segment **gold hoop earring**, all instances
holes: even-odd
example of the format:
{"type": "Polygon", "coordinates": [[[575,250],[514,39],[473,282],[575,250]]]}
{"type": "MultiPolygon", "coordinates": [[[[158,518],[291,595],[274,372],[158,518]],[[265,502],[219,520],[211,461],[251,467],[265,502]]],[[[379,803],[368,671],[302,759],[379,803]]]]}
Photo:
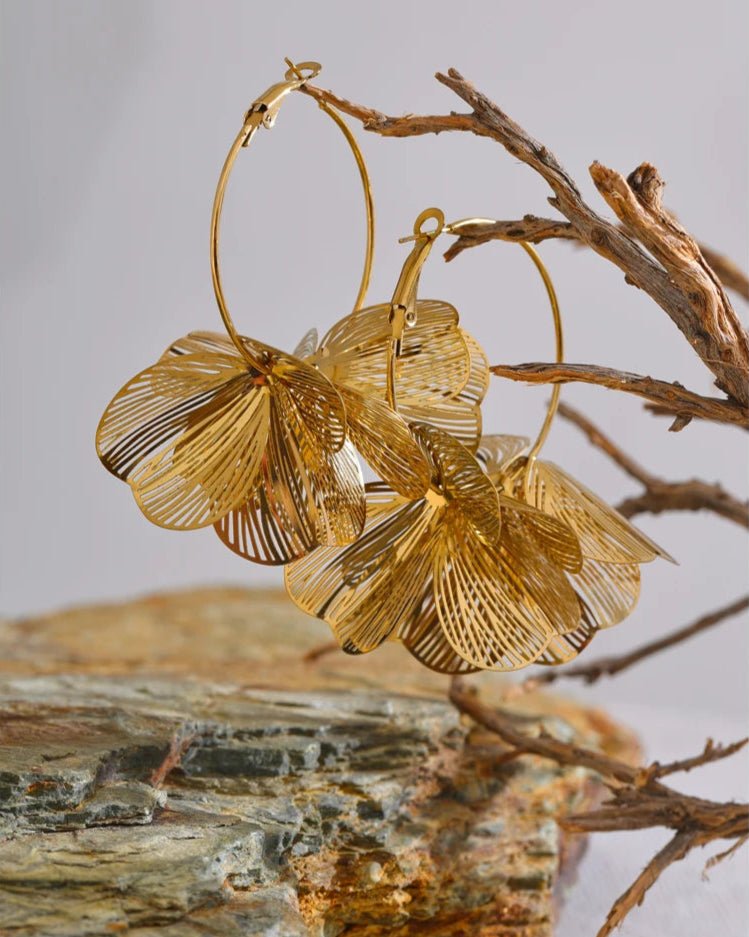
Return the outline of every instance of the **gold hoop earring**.
{"type": "MultiPolygon", "coordinates": [[[[554,385],[542,425],[534,442],[515,436],[492,436],[484,438],[479,454],[500,495],[500,503],[509,511],[508,499],[520,501],[562,524],[577,537],[581,559],[579,570],[567,567],[567,578],[577,594],[581,610],[580,625],[574,630],[555,638],[536,662],[554,666],[572,659],[588,645],[597,631],[619,624],[634,610],[640,593],[640,566],[659,557],[674,562],[671,556],[596,495],[558,466],[539,458],[558,409],[561,385],[554,385]]],[[[551,309],[555,340],[555,361],[564,362],[564,339],[561,313],[553,282],[538,253],[529,243],[521,242],[521,246],[532,261],[543,282],[551,309]]],[[[530,535],[542,549],[550,550],[542,531],[537,530],[530,535]]],[[[458,233],[461,225],[475,223],[476,219],[469,219],[453,225],[453,232],[458,233]]]]}
{"type": "MultiPolygon", "coordinates": [[[[172,344],[158,361],[126,384],[107,407],[97,429],[96,446],[105,468],[129,484],[142,513],[157,525],[181,531],[214,525],[221,539],[236,552],[258,563],[283,564],[323,543],[348,543],[358,536],[364,521],[364,487],[358,460],[347,438],[344,402],[329,380],[307,362],[237,333],[224,297],[218,259],[221,211],[228,178],[237,155],[261,126],[272,127],[282,101],[320,71],[318,63],[290,64],[283,81],[272,86],[253,103],[228,154],[219,178],[211,220],[211,267],[216,299],[228,336],[202,332],[192,333],[172,344]]],[[[325,104],[323,109],[341,129],[355,157],[365,196],[367,231],[364,268],[357,298],[359,305],[368,287],[374,243],[374,218],[370,183],[362,154],[341,117],[325,104]]]]}
{"type": "Polygon", "coordinates": [[[390,302],[358,310],[334,324],[318,344],[316,332],[309,332],[303,343],[304,359],[332,382],[346,404],[348,437],[379,478],[395,491],[408,498],[420,498],[429,488],[431,467],[409,424],[424,419],[435,425],[442,425],[476,449],[481,434],[480,405],[488,385],[488,362],[477,353],[478,346],[459,328],[457,310],[446,302],[415,298],[421,270],[445,221],[439,209],[429,209],[419,215],[408,240],[414,242],[390,302]],[[394,388],[396,381],[399,388],[397,401],[394,388]]]}
{"type": "MultiPolygon", "coordinates": [[[[382,483],[367,486],[367,518],[361,538],[347,547],[318,549],[284,570],[288,593],[300,608],[329,622],[345,652],[370,652],[386,639],[400,640],[425,666],[444,673],[465,673],[481,669],[512,670],[534,662],[559,663],[578,652],[598,627],[608,596],[599,594],[600,564],[586,556],[573,525],[523,499],[516,489],[527,466],[534,467],[513,436],[485,439],[477,458],[449,434],[429,423],[411,422],[411,429],[427,455],[431,466],[430,490],[419,499],[407,499],[382,483]],[[511,496],[505,492],[505,471],[515,465],[511,496]]],[[[393,304],[395,332],[406,327],[420,269],[419,259],[430,249],[418,240],[401,273],[393,304]]],[[[534,249],[523,245],[543,278],[552,309],[559,357],[563,352],[561,316],[551,280],[534,249]]],[[[604,585],[610,590],[632,588],[632,561],[607,571],[604,585]]],[[[549,431],[558,402],[555,394],[532,452],[536,457],[549,431]]],[[[387,369],[390,404],[400,410],[397,381],[392,368],[387,369]]],[[[389,362],[397,360],[397,333],[389,362]]]]}
{"type": "MultiPolygon", "coordinates": [[[[449,618],[456,643],[462,642],[463,663],[476,664],[482,647],[480,666],[507,670],[539,655],[548,643],[553,627],[535,606],[531,609],[517,600],[514,575],[500,546],[501,523],[497,491],[470,450],[434,422],[441,403],[451,415],[460,407],[479,407],[483,393],[475,401],[467,395],[475,358],[454,315],[448,335],[463,348],[454,357],[461,365],[460,376],[452,388],[445,388],[444,376],[422,375],[416,382],[400,381],[409,363],[408,342],[419,325],[425,306],[415,297],[422,267],[436,236],[445,228],[442,213],[431,209],[418,217],[414,230],[414,247],[404,264],[390,304],[383,308],[389,330],[386,357],[380,364],[390,404],[401,414],[412,405],[417,412],[429,410],[430,422],[411,420],[410,428],[428,460],[430,480],[427,491],[413,499],[382,483],[367,486],[368,509],[364,532],[356,542],[344,548],[321,548],[285,567],[286,590],[299,607],[329,623],[345,652],[366,653],[391,637],[401,637],[401,630],[430,603],[451,608],[440,617],[449,618]],[[423,227],[430,217],[438,223],[434,230],[423,227]]],[[[485,389],[484,376],[474,382],[485,389]]],[[[577,623],[576,608],[569,629],[577,623]]]]}
{"type": "MultiPolygon", "coordinates": [[[[640,592],[640,564],[659,556],[670,560],[669,555],[597,497],[557,467],[538,459],[557,412],[561,387],[555,385],[542,425],[534,443],[522,437],[496,436],[483,438],[478,457],[497,492],[502,520],[502,547],[520,581],[532,581],[534,568],[552,588],[544,600],[538,592],[532,597],[549,616],[554,626],[544,649],[531,663],[557,665],[570,661],[588,645],[598,630],[618,624],[633,611],[640,592]],[[578,607],[576,627],[570,627],[573,595],[578,607]]],[[[416,658],[433,670],[455,674],[484,669],[484,663],[464,654],[459,635],[446,633],[447,622],[429,596],[412,619],[404,624],[396,635],[416,658]]],[[[556,361],[563,362],[564,346],[561,312],[551,277],[535,249],[525,242],[519,244],[531,259],[544,284],[552,313],[556,361]]],[[[451,233],[458,233],[462,224],[474,224],[476,219],[450,224],[451,233]]]]}
{"type": "MultiPolygon", "coordinates": [[[[559,664],[578,654],[598,630],[623,620],[639,597],[641,563],[669,555],[563,470],[539,457],[556,415],[560,389],[556,386],[535,443],[516,436],[482,436],[481,406],[488,386],[490,366],[482,349],[461,327],[456,309],[446,302],[418,298],[422,270],[437,237],[478,219],[447,224],[439,208],[422,211],[405,241],[413,242],[389,302],[362,309],[372,269],[374,222],[371,188],[363,156],[343,119],[327,104],[320,105],[341,129],[357,163],[365,198],[367,232],[364,267],[353,312],[335,324],[319,343],[312,329],[291,355],[238,333],[224,297],[219,260],[220,222],[228,181],[238,154],[261,127],[272,127],[283,100],[320,71],[319,64],[287,62],[286,76],[257,99],[247,113],[219,175],[211,219],[210,258],[214,292],[226,333],[193,332],[173,343],[158,360],[127,383],[107,407],[96,432],[97,453],[108,470],[128,483],[142,512],[156,524],[175,530],[214,526],[223,544],[250,561],[285,566],[286,587],[295,604],[329,623],[347,653],[367,653],[387,639],[398,640],[426,666],[445,673],[515,669],[533,663],[559,664]],[[382,480],[364,487],[357,449],[382,480]]],[[[542,279],[552,309],[558,362],[563,359],[562,319],[552,281],[535,249],[522,243],[542,279]]]]}
{"type": "MultiPolygon", "coordinates": [[[[210,225],[210,259],[213,288],[221,317],[226,330],[241,355],[248,356],[249,350],[236,329],[225,298],[220,270],[219,251],[219,238],[223,204],[229,178],[240,150],[248,147],[259,128],[270,129],[274,126],[280,107],[289,94],[300,89],[321,72],[321,65],[316,62],[303,62],[295,65],[287,58],[288,67],[283,81],[273,85],[255,101],[247,112],[242,126],[231,146],[223,165],[215,192],[210,225]]],[[[343,135],[354,157],[360,176],[365,203],[366,225],[365,259],[360,283],[353,309],[360,309],[368,290],[373,262],[375,233],[374,206],[370,179],[363,155],[349,127],[337,112],[323,100],[317,103],[323,112],[331,118],[343,135]]],[[[250,359],[256,367],[263,364],[250,359]]]]}

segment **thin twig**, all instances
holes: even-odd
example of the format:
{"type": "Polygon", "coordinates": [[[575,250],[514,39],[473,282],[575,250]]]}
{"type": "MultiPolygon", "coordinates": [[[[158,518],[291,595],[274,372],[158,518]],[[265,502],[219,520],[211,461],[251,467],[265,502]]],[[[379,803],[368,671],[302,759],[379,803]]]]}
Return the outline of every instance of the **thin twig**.
{"type": "MultiPolygon", "coordinates": [[[[674,794],[694,804],[717,806],[711,802],[674,792],[655,778],[649,778],[642,773],[645,769],[613,758],[605,753],[560,740],[543,730],[537,735],[529,735],[518,727],[517,716],[510,711],[491,709],[483,704],[476,693],[471,691],[462,677],[453,677],[450,684],[449,699],[462,712],[470,716],[473,720],[501,737],[508,745],[525,753],[551,759],[557,763],[583,767],[600,774],[604,780],[617,783],[612,790],[619,791],[618,784],[637,790],[645,789],[654,796],[670,796],[674,794]]],[[[713,759],[703,751],[701,757],[707,762],[713,759]]]]}
{"type": "Polygon", "coordinates": [[[648,890],[656,883],[662,872],[672,864],[685,858],[695,846],[695,836],[690,830],[678,831],[668,842],[649,862],[631,885],[616,901],[607,915],[604,925],[599,929],[597,937],[606,937],[617,928],[632,909],[641,904],[648,890]]]}
{"type": "Polygon", "coordinates": [[[398,117],[389,116],[378,110],[352,102],[335,94],[331,91],[308,84],[299,90],[320,101],[331,105],[339,111],[360,121],[364,129],[388,137],[406,137],[451,131],[469,131],[481,136],[489,136],[488,132],[483,129],[473,114],[458,114],[454,113],[438,116],[405,115],[398,117]]]}
{"type": "Polygon", "coordinates": [[[580,679],[589,684],[596,683],[602,676],[613,676],[656,654],[681,643],[715,626],[724,621],[749,609],[749,594],[723,607],[701,617],[690,624],[622,655],[612,656],[598,659],[586,664],[549,669],[539,676],[532,677],[523,683],[524,691],[531,691],[542,685],[548,685],[560,679],[573,678],[580,679]]]}
{"type": "MultiPolygon", "coordinates": [[[[495,240],[510,242],[526,241],[537,243],[551,239],[571,240],[581,243],[574,225],[568,222],[528,214],[517,220],[496,220],[486,219],[470,225],[462,226],[460,234],[444,254],[445,260],[450,261],[464,251],[495,240]]],[[[744,299],[749,301],[749,277],[738,265],[729,258],[700,243],[702,256],[718,276],[724,286],[736,292],[744,299]]]]}
{"type": "Polygon", "coordinates": [[[539,384],[578,382],[592,384],[630,393],[655,403],[675,417],[683,418],[681,424],[694,418],[749,428],[749,408],[728,399],[706,397],[688,390],[677,383],[672,383],[597,365],[545,363],[534,362],[515,365],[496,365],[491,368],[493,374],[513,380],[539,384]]]}
{"type": "Polygon", "coordinates": [[[593,445],[603,452],[626,473],[642,484],[645,489],[643,494],[625,499],[617,507],[620,513],[629,518],[642,513],[659,514],[668,511],[691,511],[708,510],[749,530],[749,502],[742,501],[727,491],[719,484],[711,484],[698,479],[672,482],[660,479],[642,467],[616,444],[597,426],[580,412],[568,404],[560,403],[558,413],[579,428],[593,445]]]}
{"type": "Polygon", "coordinates": [[[734,753],[744,745],[746,740],[729,746],[707,745],[699,756],[649,768],[636,767],[597,751],[559,740],[543,731],[538,736],[530,736],[516,727],[512,713],[496,711],[482,704],[477,695],[468,690],[462,678],[452,678],[449,697],[458,710],[497,735],[515,751],[550,759],[556,763],[583,767],[598,773],[611,790],[612,800],[590,813],[561,818],[560,823],[569,832],[619,831],[664,827],[674,830],[675,835],[667,846],[657,854],[626,892],[615,903],[597,937],[605,937],[620,923],[631,909],[642,902],[646,893],[668,866],[682,858],[693,848],[726,839],[742,843],[749,834],[749,805],[732,802],[719,803],[683,794],[662,783],[658,777],[681,770],[688,770],[734,753]]]}
{"type": "Polygon", "coordinates": [[[728,745],[715,744],[712,739],[708,739],[703,750],[700,754],[665,764],[654,762],[645,769],[645,777],[648,781],[661,778],[676,773],[686,773],[700,766],[730,757],[745,747],[749,739],[744,738],[728,745]]]}
{"type": "Polygon", "coordinates": [[[639,496],[627,498],[617,505],[617,510],[627,518],[644,513],[659,514],[669,511],[693,511],[708,510],[745,528],[749,528],[749,503],[741,501],[729,493],[719,484],[710,484],[695,478],[682,482],[660,482],[639,496]]]}
{"type": "Polygon", "coordinates": [[[723,861],[731,857],[742,847],[749,841],[749,834],[740,838],[728,849],[711,857],[705,865],[705,871],[706,871],[714,867],[723,861]]]}
{"type": "Polygon", "coordinates": [[[461,225],[460,234],[444,254],[445,260],[449,262],[465,250],[495,240],[514,242],[524,241],[537,244],[549,239],[579,240],[576,230],[571,223],[547,218],[542,218],[529,214],[518,220],[498,221],[487,220],[469,225],[461,225]]]}
{"type": "Polygon", "coordinates": [[[638,463],[617,445],[598,427],[580,412],[567,403],[560,402],[558,408],[558,414],[579,428],[587,437],[589,442],[601,450],[627,474],[639,482],[647,489],[659,480],[638,463]]]}
{"type": "Polygon", "coordinates": [[[451,702],[462,712],[469,716],[476,722],[498,735],[509,745],[524,753],[538,755],[560,763],[583,767],[624,784],[635,784],[638,774],[637,767],[613,759],[601,752],[583,748],[557,739],[545,732],[532,737],[515,727],[511,714],[488,708],[481,703],[477,695],[469,691],[463,678],[455,677],[451,681],[449,695],[451,702]]]}

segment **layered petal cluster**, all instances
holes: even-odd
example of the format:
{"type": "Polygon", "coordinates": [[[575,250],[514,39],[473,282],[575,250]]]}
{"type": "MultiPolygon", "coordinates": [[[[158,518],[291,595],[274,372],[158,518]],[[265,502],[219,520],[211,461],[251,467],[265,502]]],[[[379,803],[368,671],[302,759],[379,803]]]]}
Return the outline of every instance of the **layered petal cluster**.
{"type": "Polygon", "coordinates": [[[392,337],[391,304],[383,304],[356,311],[335,324],[318,344],[315,332],[308,333],[296,351],[330,380],[342,397],[346,409],[349,438],[377,476],[402,495],[413,499],[423,495],[429,486],[430,466],[409,428],[410,423],[423,421],[444,429],[473,449],[477,448],[481,434],[481,405],[489,383],[489,363],[477,343],[460,328],[456,308],[438,300],[420,300],[415,303],[415,323],[405,330],[394,365],[393,381],[397,389],[397,412],[387,404],[388,358],[392,337]]]}
{"type": "Polygon", "coordinates": [[[674,562],[672,557],[613,508],[554,463],[538,459],[528,462],[529,440],[520,436],[496,435],[483,437],[478,455],[503,502],[529,505],[565,526],[578,540],[582,563],[578,570],[567,570],[567,577],[580,600],[581,616],[579,627],[549,647],[538,663],[555,664],[566,662],[586,647],[597,631],[617,625],[632,613],[639,598],[641,581],[640,566],[659,557],[674,562]]]}
{"type": "Polygon", "coordinates": [[[320,548],[285,569],[287,591],[299,607],[329,623],[343,649],[353,654],[371,651],[388,638],[399,638],[427,667],[452,672],[480,669],[512,670],[538,659],[557,637],[573,631],[579,625],[580,605],[565,575],[565,568],[579,569],[582,561],[577,540],[562,524],[527,505],[512,503],[507,511],[493,483],[474,456],[450,435],[430,424],[418,423],[411,426],[431,465],[431,486],[423,497],[410,501],[384,485],[368,486],[367,520],[363,534],[355,543],[342,548],[320,548]],[[548,550],[526,549],[519,541],[525,523],[550,543],[548,550]]]}
{"type": "Polygon", "coordinates": [[[215,525],[222,540],[258,563],[286,563],[322,543],[342,544],[355,540],[364,525],[365,509],[363,482],[358,461],[346,437],[346,418],[342,398],[324,375],[300,359],[249,339],[244,340],[247,355],[240,354],[231,341],[218,334],[197,332],[175,342],[155,364],[134,376],[109,403],[97,429],[96,442],[99,457],[108,470],[129,484],[140,509],[154,524],[181,531],[215,525]]]}
{"type": "Polygon", "coordinates": [[[560,664],[576,656],[600,629],[617,624],[633,611],[640,591],[640,565],[667,554],[608,505],[553,463],[538,459],[524,437],[482,435],[481,405],[488,387],[489,367],[483,350],[460,326],[457,311],[445,302],[411,299],[358,310],[336,323],[320,341],[312,329],[291,355],[250,339],[196,331],[172,344],[155,364],[134,376],[110,402],[96,432],[97,451],[106,468],[129,485],[142,512],[155,524],[178,531],[213,526],[223,544],[248,561],[285,567],[286,590],[300,608],[328,622],[345,652],[369,653],[386,640],[398,640],[425,666],[443,673],[517,669],[531,663],[560,664]],[[358,456],[362,456],[380,480],[365,487],[358,456]]]}
{"type": "Polygon", "coordinates": [[[416,325],[408,331],[394,365],[404,413],[395,412],[386,401],[387,360],[392,336],[388,304],[355,312],[334,325],[319,345],[315,331],[308,332],[292,356],[245,337],[242,354],[228,337],[212,332],[194,332],[172,344],[155,364],[130,380],[107,406],[96,433],[97,452],[107,469],[130,485],[138,505],[149,520],[169,529],[186,530],[213,525],[224,545],[247,560],[268,565],[284,565],[323,545],[345,545],[356,540],[365,522],[365,491],[356,449],[380,477],[406,498],[421,497],[431,481],[429,461],[409,428],[408,415],[431,416],[437,424],[443,421],[476,447],[481,431],[480,405],[488,383],[488,364],[475,343],[459,328],[456,309],[442,302],[418,302],[416,325]]]}
{"type": "Polygon", "coordinates": [[[540,464],[534,477],[564,479],[565,499],[546,498],[542,508],[517,495],[516,488],[526,443],[516,437],[485,437],[476,458],[450,435],[431,425],[417,422],[410,427],[431,462],[430,490],[420,499],[407,499],[384,484],[367,485],[367,518],[362,536],[350,546],[321,548],[285,568],[287,591],[300,608],[328,622],[345,652],[366,654],[388,639],[400,640],[423,665],[440,672],[458,674],[481,670],[512,670],[534,663],[559,664],[574,657],[591,639],[597,629],[615,624],[631,612],[639,593],[639,564],[664,553],[655,544],[558,468],[540,464]]]}

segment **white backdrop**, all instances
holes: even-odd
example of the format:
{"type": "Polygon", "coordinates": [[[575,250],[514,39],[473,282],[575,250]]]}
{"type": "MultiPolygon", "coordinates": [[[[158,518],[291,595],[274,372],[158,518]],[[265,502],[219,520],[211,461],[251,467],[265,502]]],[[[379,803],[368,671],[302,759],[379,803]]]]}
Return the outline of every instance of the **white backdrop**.
{"type": "MultiPolygon", "coordinates": [[[[100,468],[92,440],[101,410],[122,382],[156,357],[169,341],[195,328],[219,327],[208,268],[207,229],[213,190],[222,159],[250,101],[283,73],[282,56],[323,61],[322,84],[391,113],[446,111],[463,105],[431,77],[436,70],[457,66],[560,157],[595,205],[601,207],[586,170],[593,158],[627,172],[645,158],[657,164],[668,182],[667,203],[700,238],[744,263],[747,244],[745,16],[739,0],[715,0],[707,8],[684,2],[593,3],[426,2],[362,3],[30,2],[2,3],[2,355],[2,611],[29,614],[67,604],[202,583],[281,583],[280,573],[245,564],[220,546],[212,532],[170,533],[150,525],[140,515],[127,489],[100,468]]],[[[312,324],[325,327],[349,310],[359,276],[363,222],[355,167],[333,125],[302,97],[286,103],[274,131],[260,135],[234,171],[227,206],[223,253],[228,297],[241,329],[288,348],[312,324]]],[[[400,141],[363,134],[357,129],[373,175],[379,228],[371,302],[388,299],[406,249],[396,243],[422,208],[438,204],[450,219],[473,214],[505,218],[548,211],[546,185],[494,143],[460,134],[400,141]]],[[[594,254],[559,242],[541,248],[558,286],[566,316],[569,357],[681,381],[698,392],[711,392],[706,372],[664,313],[594,254]]],[[[738,596],[747,586],[746,532],[712,516],[673,515],[639,522],[681,561],[647,568],[640,607],[628,623],[598,639],[594,654],[631,647],[738,596]]],[[[515,245],[491,245],[444,265],[436,250],[422,278],[422,295],[451,300],[496,362],[544,359],[553,351],[547,309],[533,270],[515,245]]],[[[601,423],[652,471],[674,478],[700,476],[746,494],[747,446],[741,431],[696,424],[675,435],[635,399],[594,388],[568,387],[562,395],[601,423]]],[[[667,705],[707,713],[742,715],[746,706],[748,622],[738,620],[592,691],[601,700],[667,705]]],[[[616,501],[636,487],[560,420],[545,451],[605,496],[616,501]]],[[[485,411],[490,431],[533,433],[541,418],[548,390],[495,381],[485,411]]]]}

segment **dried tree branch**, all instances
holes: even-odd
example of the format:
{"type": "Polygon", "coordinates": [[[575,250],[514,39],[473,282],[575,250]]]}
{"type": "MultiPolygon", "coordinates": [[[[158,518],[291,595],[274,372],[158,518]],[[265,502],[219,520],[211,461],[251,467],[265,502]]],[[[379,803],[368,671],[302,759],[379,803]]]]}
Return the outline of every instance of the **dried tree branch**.
{"type": "Polygon", "coordinates": [[[641,661],[683,642],[717,625],[725,620],[749,609],[749,594],[700,618],[686,626],[676,630],[656,640],[647,643],[625,654],[601,658],[590,663],[556,669],[549,669],[539,676],[530,678],[521,685],[524,691],[531,691],[542,685],[548,685],[560,679],[577,678],[588,684],[592,684],[604,676],[613,676],[633,666],[641,661]]]}
{"type": "Polygon", "coordinates": [[[718,386],[735,399],[745,403],[749,402],[747,383],[749,376],[749,337],[737,317],[718,277],[705,260],[696,241],[662,206],[662,191],[664,183],[655,167],[644,162],[626,178],[594,161],[589,170],[598,191],[617,215],[626,231],[639,240],[662,266],[672,281],[689,301],[693,313],[689,318],[691,329],[682,331],[695,346],[703,361],[716,375],[718,386]],[[714,357],[729,368],[715,367],[714,357]]]}
{"type": "Polygon", "coordinates": [[[584,415],[568,404],[560,403],[558,413],[579,428],[593,445],[597,447],[629,475],[643,485],[645,492],[641,495],[625,499],[617,507],[621,514],[629,518],[641,513],[659,514],[668,511],[692,511],[707,510],[749,529],[749,502],[740,500],[728,492],[719,484],[710,484],[698,479],[672,482],[661,479],[646,470],[636,462],[584,415]]]}
{"type": "Polygon", "coordinates": [[[462,114],[452,113],[447,115],[433,116],[406,115],[398,117],[389,116],[378,110],[352,102],[335,94],[331,91],[308,84],[299,89],[319,101],[323,101],[333,106],[339,111],[360,121],[364,129],[388,137],[397,137],[401,138],[432,133],[437,134],[449,131],[469,131],[481,136],[490,136],[488,132],[483,129],[473,114],[462,114]]]}
{"type": "Polygon", "coordinates": [[[732,400],[702,396],[686,389],[682,385],[596,365],[580,364],[565,364],[532,362],[516,365],[495,365],[490,369],[494,375],[528,383],[541,384],[578,382],[592,384],[630,393],[645,398],[679,420],[672,429],[680,429],[693,418],[749,428],[749,408],[732,400]]]}
{"type": "MultiPolygon", "coordinates": [[[[529,214],[518,220],[494,220],[486,219],[461,228],[461,233],[444,254],[446,260],[451,261],[465,250],[496,240],[508,242],[526,241],[537,243],[551,239],[573,240],[580,242],[575,228],[571,223],[554,219],[544,218],[529,214]]],[[[717,275],[724,286],[736,292],[744,299],[749,301],[749,278],[743,270],[729,258],[700,243],[699,248],[705,260],[717,275]]]]}
{"type": "Polygon", "coordinates": [[[617,505],[617,510],[627,518],[644,513],[658,514],[669,511],[694,511],[707,510],[749,529],[749,503],[741,501],[729,493],[719,484],[711,484],[695,478],[682,482],[661,482],[639,496],[627,498],[617,505]]]}
{"type": "Polygon", "coordinates": [[[672,864],[685,858],[695,846],[694,835],[689,831],[679,831],[668,842],[648,863],[633,883],[615,902],[608,914],[605,923],[598,933],[598,937],[605,937],[610,934],[620,925],[631,910],[642,903],[647,892],[657,881],[661,874],[672,864]]]}
{"type": "Polygon", "coordinates": [[[694,240],[662,210],[660,200],[662,182],[653,167],[645,163],[627,178],[594,162],[589,170],[599,192],[616,213],[625,231],[605,221],[587,206],[574,183],[548,149],[534,140],[492,102],[455,71],[450,69],[447,76],[438,75],[437,79],[449,87],[473,109],[477,119],[508,151],[542,175],[554,192],[552,203],[575,227],[581,240],[622,269],[628,280],[643,289],[664,309],[715,376],[718,387],[743,405],[749,404],[749,339],[717,278],[704,261],[694,240]],[[643,244],[653,257],[644,254],[634,239],[643,244]]]}
{"type": "Polygon", "coordinates": [[[739,838],[729,849],[728,849],[711,857],[705,865],[705,871],[714,867],[726,859],[730,857],[749,841],[749,835],[739,838]]]}
{"type": "Polygon", "coordinates": [[[512,714],[491,709],[482,704],[476,695],[470,692],[461,678],[453,678],[449,698],[459,710],[487,729],[495,733],[514,751],[550,759],[560,764],[581,766],[598,773],[611,790],[612,799],[598,810],[562,819],[561,824],[571,832],[618,831],[663,827],[674,829],[675,835],[668,845],[657,854],[631,886],[615,903],[597,937],[607,937],[631,909],[642,902],[646,893],[668,866],[687,855],[692,849],[725,839],[741,842],[749,835],[749,804],[719,803],[683,794],[662,783],[659,778],[667,774],[691,769],[734,753],[746,744],[746,739],[725,747],[708,744],[699,756],[664,765],[638,768],[596,751],[561,741],[546,733],[531,737],[516,727],[512,714]]]}
{"type": "Polygon", "coordinates": [[[659,481],[656,476],[649,472],[618,446],[596,425],[579,411],[567,403],[560,402],[558,406],[558,415],[564,418],[580,429],[587,437],[589,442],[601,450],[627,474],[642,484],[647,489],[659,481]]]}
{"type": "MultiPolygon", "coordinates": [[[[482,704],[477,695],[468,688],[465,678],[455,677],[451,680],[449,695],[451,702],[462,712],[471,717],[474,721],[500,736],[508,745],[525,753],[550,759],[561,764],[576,765],[596,772],[608,781],[618,783],[611,785],[613,792],[629,787],[635,790],[646,790],[654,796],[683,798],[694,807],[704,808],[724,806],[689,795],[683,795],[662,784],[658,780],[647,778],[647,770],[615,759],[602,752],[564,742],[545,732],[535,736],[529,736],[516,726],[516,717],[510,712],[491,709],[482,704]]],[[[732,807],[743,807],[740,816],[746,815],[746,821],[749,825],[749,809],[747,805],[731,804],[732,807]]],[[[715,759],[702,753],[705,763],[715,759]]],[[[737,746],[743,747],[748,740],[742,740],[737,746]]],[[[729,811],[729,816],[734,817],[733,811],[729,811]]]]}
{"type": "Polygon", "coordinates": [[[465,250],[495,240],[510,242],[524,241],[536,244],[551,239],[580,240],[572,223],[527,214],[522,219],[503,221],[484,220],[470,225],[461,225],[461,233],[444,254],[445,260],[451,261],[465,250]]]}
{"type": "Polygon", "coordinates": [[[652,763],[645,771],[648,780],[658,779],[676,773],[686,773],[700,766],[730,757],[744,747],[749,739],[745,738],[728,745],[715,744],[712,739],[708,739],[703,750],[700,754],[662,765],[657,762],[652,763]]]}
{"type": "Polygon", "coordinates": [[[443,115],[390,117],[381,112],[346,101],[324,90],[307,86],[307,93],[329,102],[361,121],[365,129],[384,135],[401,137],[455,130],[466,131],[498,141],[511,155],[532,167],[548,184],[555,195],[550,201],[574,227],[579,239],[624,271],[626,281],[644,290],[668,314],[715,377],[717,386],[745,408],[749,403],[749,335],[742,326],[718,280],[705,261],[693,239],[660,208],[661,180],[648,164],[644,164],[627,179],[595,162],[590,170],[601,195],[616,212],[625,230],[601,217],[587,205],[575,183],[548,148],[532,138],[502,110],[453,68],[446,74],[437,73],[436,78],[470,106],[472,113],[443,115]],[[648,254],[637,242],[647,245],[648,254]]]}
{"type": "Polygon", "coordinates": [[[700,250],[705,260],[720,279],[724,286],[739,294],[744,299],[749,301],[749,276],[731,259],[700,243],[700,250]]]}

